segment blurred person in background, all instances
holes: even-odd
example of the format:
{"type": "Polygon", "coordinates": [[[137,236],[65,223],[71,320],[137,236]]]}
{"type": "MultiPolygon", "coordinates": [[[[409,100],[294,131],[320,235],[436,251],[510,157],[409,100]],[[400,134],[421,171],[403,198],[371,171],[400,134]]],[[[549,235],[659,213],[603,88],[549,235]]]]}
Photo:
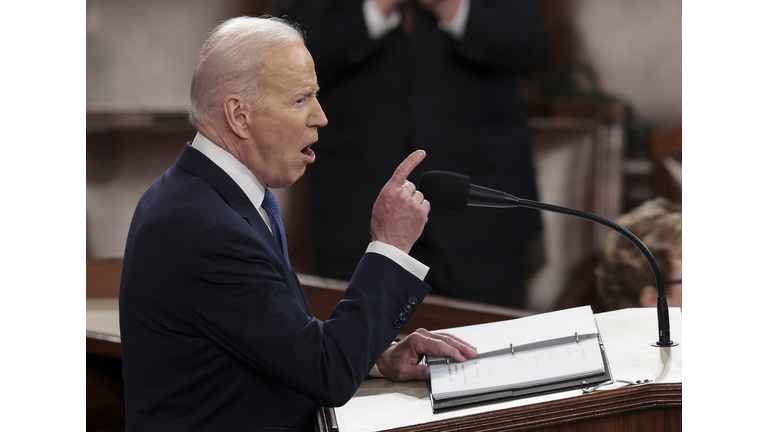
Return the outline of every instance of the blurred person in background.
{"type": "MultiPolygon", "coordinates": [[[[368,0],[348,1],[326,0],[295,0],[279,3],[279,14],[286,14],[306,31],[309,51],[315,59],[323,106],[332,122],[320,132],[325,163],[309,169],[309,227],[317,274],[348,281],[370,238],[365,234],[371,218],[370,205],[396,165],[415,149],[424,149],[430,155],[410,176],[414,184],[425,170],[447,170],[468,175],[474,183],[531,199],[537,199],[528,123],[516,79],[532,72],[546,59],[546,41],[541,8],[537,0],[496,1],[484,0],[368,0]]],[[[539,211],[502,212],[476,208],[462,212],[436,211],[412,250],[412,256],[431,267],[427,280],[434,294],[514,307],[524,306],[523,282],[527,244],[542,231],[539,211]]]]}
{"type": "MultiPolygon", "coordinates": [[[[630,212],[619,217],[615,222],[624,227],[637,236],[650,250],[657,262],[662,273],[667,300],[669,307],[682,307],[682,208],[664,198],[657,198],[646,202],[630,212]]],[[[638,307],[656,307],[658,294],[652,271],[646,259],[637,247],[617,232],[611,231],[607,236],[596,271],[598,296],[608,310],[638,307]]]]}

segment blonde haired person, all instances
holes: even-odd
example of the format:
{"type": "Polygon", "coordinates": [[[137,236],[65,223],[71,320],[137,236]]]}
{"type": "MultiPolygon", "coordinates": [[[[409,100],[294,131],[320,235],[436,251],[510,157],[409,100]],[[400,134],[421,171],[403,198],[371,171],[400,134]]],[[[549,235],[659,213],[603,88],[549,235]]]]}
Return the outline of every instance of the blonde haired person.
{"type": "MultiPolygon", "coordinates": [[[[662,198],[657,198],[646,202],[630,212],[619,217],[616,222],[635,234],[649,249],[657,261],[663,277],[667,301],[670,307],[682,307],[682,207],[662,198]]],[[[635,307],[656,307],[658,292],[650,266],[640,250],[620,234],[612,231],[607,236],[596,271],[598,295],[606,308],[610,310],[635,307]]]]}

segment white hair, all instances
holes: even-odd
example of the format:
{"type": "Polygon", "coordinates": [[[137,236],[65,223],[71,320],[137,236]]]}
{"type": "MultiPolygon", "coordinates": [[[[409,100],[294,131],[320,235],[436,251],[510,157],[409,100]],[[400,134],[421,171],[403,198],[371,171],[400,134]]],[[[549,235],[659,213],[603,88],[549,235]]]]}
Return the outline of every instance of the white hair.
{"type": "Polygon", "coordinates": [[[278,17],[239,17],[224,21],[213,30],[201,49],[193,76],[191,87],[191,103],[189,109],[189,119],[194,124],[207,124],[212,120],[218,110],[223,110],[222,101],[229,94],[237,94],[243,97],[248,105],[257,103],[259,90],[258,75],[264,58],[273,51],[298,42],[304,44],[304,36],[297,25],[278,17]]]}

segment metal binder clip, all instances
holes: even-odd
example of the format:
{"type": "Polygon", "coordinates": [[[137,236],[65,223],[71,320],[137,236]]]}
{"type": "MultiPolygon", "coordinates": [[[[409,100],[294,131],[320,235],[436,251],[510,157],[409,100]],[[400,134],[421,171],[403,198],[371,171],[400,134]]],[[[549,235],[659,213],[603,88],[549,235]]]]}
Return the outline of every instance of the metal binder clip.
{"type": "Polygon", "coordinates": [[[601,387],[618,383],[626,386],[630,386],[648,384],[653,382],[654,380],[646,379],[644,380],[629,381],[625,380],[609,380],[598,384],[593,387],[586,381],[582,381],[581,388],[582,392],[586,394],[595,392],[601,387]]]}
{"type": "Polygon", "coordinates": [[[577,331],[575,334],[575,339],[576,343],[579,343],[579,337],[577,331]]]}
{"type": "Polygon", "coordinates": [[[516,354],[514,352],[514,348],[512,343],[510,343],[510,351],[512,355],[516,354]]]}

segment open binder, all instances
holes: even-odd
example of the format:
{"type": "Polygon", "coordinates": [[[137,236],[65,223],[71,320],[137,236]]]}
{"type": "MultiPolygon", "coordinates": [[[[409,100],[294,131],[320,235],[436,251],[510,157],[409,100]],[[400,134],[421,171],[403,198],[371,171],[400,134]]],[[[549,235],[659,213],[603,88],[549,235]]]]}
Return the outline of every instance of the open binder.
{"type": "Polygon", "coordinates": [[[461,338],[477,347],[480,354],[462,363],[443,357],[427,356],[426,362],[430,369],[429,389],[433,412],[440,412],[495,402],[593,386],[613,379],[591,308],[585,306],[505,321],[441,330],[461,338]]]}

